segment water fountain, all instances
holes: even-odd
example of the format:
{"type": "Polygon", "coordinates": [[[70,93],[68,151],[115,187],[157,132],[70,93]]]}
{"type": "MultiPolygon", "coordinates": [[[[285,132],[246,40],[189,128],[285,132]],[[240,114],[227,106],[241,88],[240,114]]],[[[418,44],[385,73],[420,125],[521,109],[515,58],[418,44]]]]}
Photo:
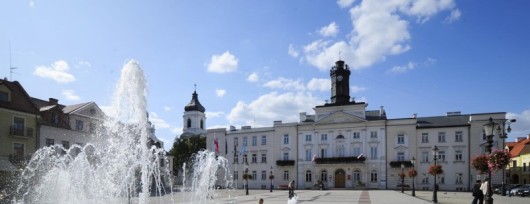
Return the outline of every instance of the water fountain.
{"type": "Polygon", "coordinates": [[[160,195],[166,193],[163,187],[164,180],[169,173],[167,168],[160,168],[160,162],[167,162],[163,149],[148,146],[149,137],[147,115],[147,84],[142,70],[136,61],[132,60],[124,64],[112,103],[112,112],[110,116],[98,130],[94,137],[94,141],[84,146],[74,145],[69,149],[65,149],[60,146],[45,147],[38,150],[28,164],[26,169],[21,173],[22,180],[17,190],[18,195],[17,202],[22,203],[90,203],[129,202],[147,203],[150,195],[155,194],[160,195]]]}

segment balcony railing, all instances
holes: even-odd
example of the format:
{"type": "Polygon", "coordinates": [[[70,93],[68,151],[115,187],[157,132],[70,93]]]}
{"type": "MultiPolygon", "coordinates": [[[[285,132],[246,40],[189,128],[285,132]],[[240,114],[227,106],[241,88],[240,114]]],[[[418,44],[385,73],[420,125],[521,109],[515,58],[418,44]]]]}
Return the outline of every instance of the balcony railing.
{"type": "Polygon", "coordinates": [[[31,137],[33,136],[33,128],[24,128],[26,129],[13,125],[9,127],[11,128],[10,129],[9,134],[13,136],[31,137]],[[25,130],[27,131],[24,131],[25,130]]]}
{"type": "Polygon", "coordinates": [[[276,165],[281,166],[294,166],[295,162],[294,160],[277,160],[276,163],[276,165]]]}
{"type": "Polygon", "coordinates": [[[402,163],[403,163],[405,167],[412,167],[412,165],[411,161],[391,161],[390,164],[391,167],[394,168],[400,168],[402,163]]]}
{"type": "Polygon", "coordinates": [[[315,158],[315,162],[318,164],[334,164],[353,163],[365,163],[363,162],[367,159],[363,156],[361,157],[339,157],[321,158],[315,158]]]}

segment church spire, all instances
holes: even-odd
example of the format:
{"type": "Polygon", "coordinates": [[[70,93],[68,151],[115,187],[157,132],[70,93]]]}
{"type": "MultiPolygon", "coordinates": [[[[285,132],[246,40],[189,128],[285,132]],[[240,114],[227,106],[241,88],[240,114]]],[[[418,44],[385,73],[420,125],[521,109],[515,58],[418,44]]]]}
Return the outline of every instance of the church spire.
{"type": "Polygon", "coordinates": [[[198,96],[198,94],[196,92],[196,85],[194,85],[195,87],[194,92],[193,92],[191,101],[185,106],[185,111],[199,111],[203,113],[205,112],[205,108],[203,107],[199,101],[198,96]]]}

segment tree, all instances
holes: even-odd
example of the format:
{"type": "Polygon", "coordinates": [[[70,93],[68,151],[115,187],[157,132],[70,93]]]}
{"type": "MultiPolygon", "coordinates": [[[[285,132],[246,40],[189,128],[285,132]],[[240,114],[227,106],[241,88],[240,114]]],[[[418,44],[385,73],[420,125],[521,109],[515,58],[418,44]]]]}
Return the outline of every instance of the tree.
{"type": "Polygon", "coordinates": [[[206,137],[201,137],[197,135],[183,139],[179,138],[176,138],[170,151],[169,150],[169,155],[174,157],[173,164],[173,172],[176,174],[181,170],[183,163],[186,163],[188,167],[191,167],[190,162],[193,161],[193,155],[198,152],[202,150],[206,149],[206,137]]]}

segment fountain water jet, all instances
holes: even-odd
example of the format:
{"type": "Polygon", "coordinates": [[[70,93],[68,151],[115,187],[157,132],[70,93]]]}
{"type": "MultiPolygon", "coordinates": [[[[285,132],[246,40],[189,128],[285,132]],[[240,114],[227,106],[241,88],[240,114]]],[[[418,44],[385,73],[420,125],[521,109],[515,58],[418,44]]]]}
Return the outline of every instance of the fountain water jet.
{"type": "Polygon", "coordinates": [[[169,178],[169,169],[160,167],[160,162],[167,162],[163,149],[148,145],[148,140],[157,140],[150,135],[148,129],[149,123],[147,119],[147,84],[142,70],[136,61],[130,60],[123,67],[113,100],[111,113],[95,134],[93,142],[84,146],[74,145],[68,150],[58,145],[39,149],[34,155],[21,175],[22,179],[17,191],[20,196],[17,202],[26,203],[44,202],[57,203],[99,203],[118,202],[126,200],[137,199],[139,203],[147,203],[149,196],[153,193],[160,194],[164,193],[163,178],[169,178]]]}

